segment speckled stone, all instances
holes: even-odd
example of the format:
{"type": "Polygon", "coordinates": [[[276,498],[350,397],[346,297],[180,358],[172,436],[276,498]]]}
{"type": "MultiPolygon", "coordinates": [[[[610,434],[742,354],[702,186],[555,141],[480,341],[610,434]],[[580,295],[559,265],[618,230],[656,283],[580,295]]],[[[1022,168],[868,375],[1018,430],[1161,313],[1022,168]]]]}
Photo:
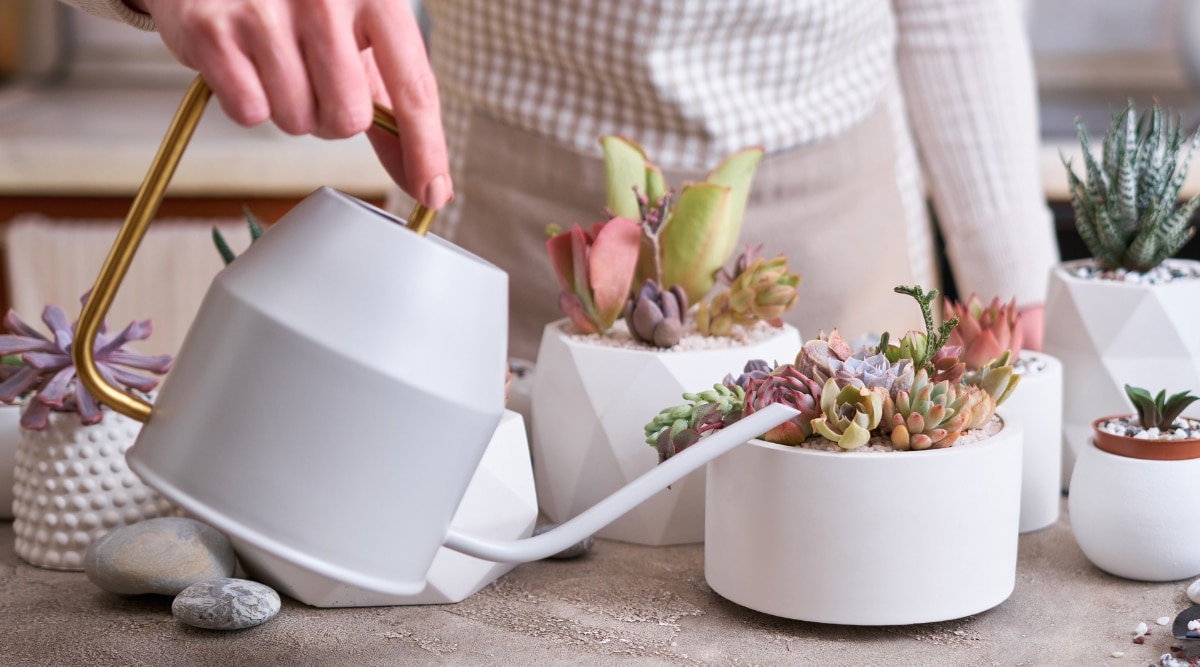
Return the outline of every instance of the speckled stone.
{"type": "MultiPolygon", "coordinates": [[[[589,536],[579,542],[553,555],[548,557],[548,559],[564,560],[578,558],[587,554],[594,545],[594,536],[589,536]]],[[[533,534],[536,536],[558,527],[558,524],[545,524],[535,527],[533,534]]]]}
{"type": "Polygon", "coordinates": [[[194,584],[181,591],[172,604],[172,613],[180,622],[199,628],[219,630],[231,630],[247,628],[259,625],[273,618],[281,609],[281,601],[277,592],[268,586],[248,580],[231,578],[222,578],[194,584]]]}
{"type": "Polygon", "coordinates": [[[1200,604],[1200,578],[1188,585],[1187,592],[1188,597],[1194,604],[1200,604]]]}
{"type": "Polygon", "coordinates": [[[232,576],[236,565],[236,557],[230,541],[214,528],[192,519],[168,517],[146,520],[110,531],[90,546],[84,556],[84,570],[90,580],[104,590],[122,595],[153,594],[173,595],[198,582],[232,576]]]}

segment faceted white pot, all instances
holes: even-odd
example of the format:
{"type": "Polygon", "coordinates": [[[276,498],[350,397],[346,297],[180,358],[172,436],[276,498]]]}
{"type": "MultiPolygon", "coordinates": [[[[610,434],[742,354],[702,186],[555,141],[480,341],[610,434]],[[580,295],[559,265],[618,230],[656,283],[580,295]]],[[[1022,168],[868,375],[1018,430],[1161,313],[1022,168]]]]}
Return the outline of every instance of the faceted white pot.
{"type": "Polygon", "coordinates": [[[20,405],[0,404],[0,520],[13,518],[14,484],[14,476],[16,464],[16,453],[20,436],[20,405]]]}
{"type": "Polygon", "coordinates": [[[1041,362],[1042,370],[1023,374],[1018,387],[1003,405],[1002,412],[1018,417],[1024,427],[1021,505],[1019,532],[1025,533],[1042,529],[1054,524],[1059,517],[1061,496],[1063,375],[1062,364],[1055,358],[1043,353],[1021,351],[1021,358],[1031,363],[1041,362]]]}
{"type": "MultiPolygon", "coordinates": [[[[791,363],[801,346],[798,330],[787,325],[768,338],[752,344],[725,348],[679,351],[609,347],[563,332],[564,319],[546,325],[539,350],[532,396],[532,437],[534,470],[541,510],[554,523],[565,523],[659,463],[656,450],[644,441],[644,427],[663,408],[685,403],[681,394],[709,389],[728,374],[739,375],[749,359],[791,363]]],[[[652,546],[701,542],[704,538],[705,477],[699,469],[597,532],[599,537],[652,546]]]]}
{"type": "MultiPolygon", "coordinates": [[[[516,565],[482,560],[440,547],[427,574],[425,590],[413,595],[394,595],[356,588],[287,562],[235,538],[234,545],[243,565],[253,577],[302,602],[317,607],[350,607],[456,603],[462,601],[512,569],[516,565]]],[[[452,527],[476,535],[499,539],[517,539],[531,536],[538,511],[527,437],[522,415],[507,409],[488,445],[451,522],[452,527]]],[[[387,508],[379,507],[352,519],[364,522],[366,530],[394,530],[388,519],[387,508]]]]}
{"type": "MultiPolygon", "coordinates": [[[[1180,280],[1153,286],[1103,280],[1084,280],[1070,275],[1066,269],[1091,261],[1082,260],[1063,264],[1051,271],[1045,314],[1044,351],[1062,361],[1064,377],[1062,489],[1067,488],[1076,455],[1091,441],[1091,421],[1098,415],[1129,413],[1131,407],[1122,388],[1126,383],[1156,391],[1166,388],[1170,393],[1200,387],[1200,289],[1200,279],[1180,280]]],[[[1196,265],[1200,263],[1190,260],[1166,260],[1167,265],[1196,265]]],[[[1186,413],[1200,416],[1200,406],[1193,406],[1186,413]]]]}
{"type": "Polygon", "coordinates": [[[63,570],[82,570],[83,555],[90,544],[112,529],[150,518],[174,515],[174,506],[144,483],[127,467],[124,455],[139,433],[141,423],[105,408],[103,418],[97,425],[84,426],[74,412],[52,412],[45,430],[19,429],[13,492],[15,546],[18,556],[35,566],[63,570]]]}
{"type": "Polygon", "coordinates": [[[853,625],[893,625],[949,620],[984,611],[1008,599],[1015,585],[1021,491],[1022,440],[1020,423],[1006,414],[1004,429],[986,440],[939,450],[912,452],[825,452],[752,441],[709,463],[704,576],[712,590],[733,602],[764,613],[806,621],[853,625]]]}
{"type": "Polygon", "coordinates": [[[1176,461],[1156,461],[1131,458],[1102,451],[1089,441],[1079,453],[1071,480],[1068,501],[1071,526],[1077,542],[1088,559],[1099,568],[1119,577],[1144,581],[1172,581],[1200,576],[1200,532],[1194,530],[1196,508],[1200,506],[1200,459],[1176,461]]]}

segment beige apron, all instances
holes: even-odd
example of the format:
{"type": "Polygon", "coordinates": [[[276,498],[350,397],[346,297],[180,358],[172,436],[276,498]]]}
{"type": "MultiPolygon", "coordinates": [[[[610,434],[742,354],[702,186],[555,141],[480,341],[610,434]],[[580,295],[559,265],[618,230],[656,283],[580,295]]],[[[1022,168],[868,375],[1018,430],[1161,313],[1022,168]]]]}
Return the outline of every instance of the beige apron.
{"type": "MultiPolygon", "coordinates": [[[[895,137],[884,107],[836,139],[766,157],[757,170],[742,229],[742,240],[751,244],[764,243],[763,255],[786,254],[792,272],[802,275],[799,303],[784,317],[807,338],[836,327],[848,338],[889,330],[896,338],[911,328],[922,328],[920,313],[912,299],[893,293],[895,285],[914,283],[903,207],[896,183],[895,137]]],[[[599,157],[584,156],[550,141],[478,115],[472,119],[464,175],[455,187],[465,194],[452,240],[508,272],[510,281],[510,353],[516,357],[534,360],[544,324],[564,316],[557,306],[560,289],[545,247],[547,225],[589,224],[602,220],[605,195],[603,165],[599,157]]],[[[668,185],[677,188],[686,180],[701,180],[704,173],[666,172],[668,185]]]]}

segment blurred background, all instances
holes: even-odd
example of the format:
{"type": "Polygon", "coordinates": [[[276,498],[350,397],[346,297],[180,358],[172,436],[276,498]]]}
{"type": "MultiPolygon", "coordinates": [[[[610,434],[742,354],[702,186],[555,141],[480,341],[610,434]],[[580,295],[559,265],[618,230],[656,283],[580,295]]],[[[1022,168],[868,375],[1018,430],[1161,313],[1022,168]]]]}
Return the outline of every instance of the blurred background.
{"type": "MultiPolygon", "coordinates": [[[[0,307],[13,306],[28,319],[35,319],[47,300],[72,308],[92,280],[192,73],[175,62],[155,35],[98,19],[50,0],[0,0],[0,291],[0,307]]],[[[247,241],[242,210],[247,205],[262,219],[272,221],[319,185],[330,185],[378,204],[386,197],[390,183],[363,139],[334,142],[288,137],[271,127],[235,128],[213,104],[179,167],[161,214],[113,310],[114,326],[135,318],[153,317],[158,327],[149,349],[173,352],[212,275],[222,266],[208,238],[213,224],[219,225],[240,249],[247,241]]],[[[1200,122],[1200,1],[1178,0],[1024,0],[1037,71],[1043,141],[1042,180],[1054,211],[1064,258],[1087,256],[1074,231],[1060,155],[1078,152],[1074,121],[1079,116],[1095,134],[1107,127],[1110,112],[1132,99],[1142,108],[1156,98],[1180,112],[1189,131],[1200,122]]],[[[1200,192],[1200,169],[1194,169],[1184,195],[1200,192]]],[[[1200,244],[1192,242],[1183,255],[1200,257],[1200,244]]]]}

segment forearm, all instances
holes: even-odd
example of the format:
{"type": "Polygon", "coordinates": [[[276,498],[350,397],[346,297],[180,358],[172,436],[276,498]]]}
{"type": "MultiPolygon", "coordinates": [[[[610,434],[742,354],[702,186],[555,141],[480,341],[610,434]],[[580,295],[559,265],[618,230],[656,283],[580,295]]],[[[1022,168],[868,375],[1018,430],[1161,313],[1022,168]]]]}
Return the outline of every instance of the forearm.
{"type": "Polygon", "coordinates": [[[1017,2],[998,0],[955,3],[926,0],[895,0],[898,18],[900,71],[913,127],[959,291],[965,295],[974,291],[984,298],[1015,298],[1022,306],[1042,302],[1049,270],[1059,257],[1052,219],[1040,184],[1037,102],[1030,54],[1017,2]]]}

